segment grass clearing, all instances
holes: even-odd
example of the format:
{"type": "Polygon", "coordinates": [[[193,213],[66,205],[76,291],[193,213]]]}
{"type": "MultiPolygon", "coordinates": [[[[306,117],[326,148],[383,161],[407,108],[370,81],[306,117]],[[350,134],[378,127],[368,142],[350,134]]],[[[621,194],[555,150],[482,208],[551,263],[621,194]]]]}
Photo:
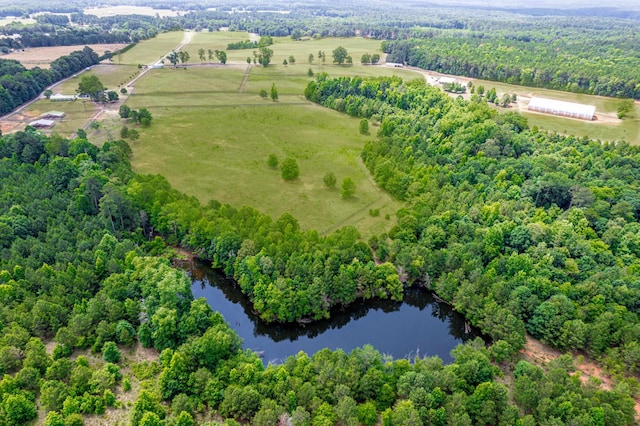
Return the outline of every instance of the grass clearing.
{"type": "Polygon", "coordinates": [[[96,111],[96,107],[94,103],[90,101],[83,101],[79,100],[68,102],[52,102],[46,99],[42,99],[30,105],[25,113],[32,117],[36,118],[45,113],[52,110],[65,112],[66,116],[60,121],[56,120],[56,125],[51,129],[51,133],[56,133],[67,136],[83,126],[86,122],[96,111]]]}
{"type": "MultiPolygon", "coordinates": [[[[293,214],[304,228],[327,232],[346,225],[355,225],[365,237],[387,231],[394,223],[384,218],[387,213],[393,217],[400,204],[376,186],[359,158],[363,144],[372,137],[358,134],[358,120],[308,102],[293,88],[307,84],[293,83],[291,90],[282,90],[278,102],[261,99],[254,90],[238,94],[245,72],[243,67],[220,67],[210,66],[186,69],[164,69],[151,71],[136,84],[136,94],[126,102],[131,108],[148,107],[154,115],[154,123],[150,128],[142,130],[140,139],[132,144],[134,153],[132,162],[136,171],[142,173],[161,173],[178,189],[205,202],[213,199],[236,206],[249,205],[276,218],[287,211],[293,214]],[[270,153],[276,154],[280,162],[289,156],[296,159],[301,170],[299,179],[292,182],[283,182],[279,170],[268,168],[266,161],[270,153]],[[356,183],[356,196],[344,201],[340,196],[340,184],[345,177],[351,177],[356,183]],[[337,188],[332,190],[325,188],[322,177],[329,171],[334,172],[338,180],[337,188]],[[373,218],[368,211],[377,209],[381,213],[373,218]]],[[[266,74],[265,85],[277,77],[279,88],[286,79],[277,74],[266,74]]],[[[253,68],[248,87],[254,87],[254,72],[260,68],[253,68]]]]}
{"type": "Polygon", "coordinates": [[[544,89],[513,85],[483,80],[472,80],[475,86],[483,85],[487,91],[494,86],[500,97],[504,93],[515,93],[519,96],[530,97],[534,96],[596,106],[596,116],[600,115],[603,120],[587,121],[560,117],[547,114],[532,113],[523,108],[520,112],[529,120],[529,125],[564,134],[571,134],[581,137],[586,136],[594,140],[610,141],[625,140],[631,144],[640,145],[640,105],[636,104],[634,110],[620,122],[615,119],[620,99],[584,94],[580,94],[544,89]],[[612,122],[603,122],[608,118],[613,118],[612,122]]]}
{"type": "MultiPolygon", "coordinates": [[[[376,186],[359,158],[363,144],[372,137],[358,134],[358,120],[313,104],[304,99],[303,92],[310,79],[307,73],[310,67],[314,73],[325,72],[332,76],[399,76],[405,79],[424,78],[412,70],[359,64],[361,54],[379,52],[379,41],[359,38],[294,41],[289,38],[274,38],[272,63],[268,68],[246,64],[246,56],[253,56],[253,49],[227,51],[229,63],[225,66],[217,64],[200,64],[197,49],[225,50],[227,43],[249,38],[249,33],[211,32],[195,33],[184,49],[192,56],[187,69],[169,67],[150,71],[136,83],[135,94],[126,101],[131,108],[148,107],[155,117],[152,127],[142,130],[140,139],[132,143],[134,153],[132,162],[136,171],[142,173],[160,173],[166,176],[174,187],[205,202],[213,199],[236,206],[248,205],[276,217],[287,211],[297,217],[303,227],[325,233],[345,225],[355,225],[365,237],[387,231],[394,221],[384,219],[387,213],[392,216],[401,205],[376,186]],[[281,162],[288,157],[296,158],[301,171],[300,178],[292,182],[285,182],[277,169],[270,169],[265,163],[272,152],[281,162]],[[329,170],[336,174],[339,188],[342,178],[351,177],[357,184],[356,198],[341,200],[339,189],[327,190],[322,179],[329,170]],[[356,64],[340,66],[332,64],[331,52],[338,46],[345,47],[356,64]],[[274,82],[278,90],[279,102],[262,99],[257,94],[264,89],[268,92],[274,82]],[[291,55],[296,56],[296,64],[284,66],[281,61],[291,55]],[[325,51],[327,58],[324,64],[317,59],[317,51],[325,51]],[[310,52],[314,55],[313,64],[307,63],[310,52]],[[372,210],[379,210],[379,217],[370,216],[372,210]]],[[[586,134],[595,139],[611,139],[621,132],[630,141],[638,137],[638,112],[632,117],[619,123],[587,122],[525,112],[531,125],[578,135],[586,134]]],[[[535,95],[583,103],[596,102],[596,107],[605,114],[615,114],[618,100],[536,89],[535,95]]],[[[530,88],[477,81],[486,88],[495,87],[499,91],[529,96],[535,92],[530,88]]],[[[113,135],[124,124],[114,119],[109,125],[113,135]]],[[[183,38],[176,36],[172,41],[179,42],[183,38]]]]}
{"type": "Polygon", "coordinates": [[[180,31],[162,33],[151,39],[145,40],[139,43],[130,50],[120,55],[113,56],[113,62],[117,64],[125,64],[136,65],[141,64],[150,65],[156,62],[169,52],[174,49],[182,42],[185,33],[180,31]]]}
{"type": "Polygon", "coordinates": [[[132,76],[136,75],[139,72],[137,66],[131,65],[110,65],[105,64],[93,66],[90,71],[85,71],[69,79],[52,89],[53,93],[69,94],[75,94],[81,80],[83,76],[87,76],[96,75],[108,90],[118,90],[121,84],[130,80],[132,76]]]}
{"type": "Polygon", "coordinates": [[[539,128],[557,132],[563,134],[570,134],[581,137],[586,136],[593,140],[608,141],[615,141],[624,140],[633,145],[640,145],[640,108],[636,105],[634,111],[624,118],[620,124],[602,124],[595,121],[574,120],[548,115],[525,112],[521,112],[528,119],[530,127],[538,126],[539,128]]]}
{"type": "MultiPolygon", "coordinates": [[[[208,50],[223,50],[227,52],[228,58],[231,61],[230,55],[234,52],[244,52],[252,55],[253,50],[231,50],[227,51],[227,44],[250,39],[249,33],[242,31],[233,32],[227,31],[221,31],[219,32],[200,32],[196,33],[188,44],[184,46],[182,50],[189,52],[191,58],[189,63],[199,63],[201,62],[198,56],[198,50],[202,48],[205,52],[207,58],[205,62],[209,62],[208,57],[208,50]]],[[[235,60],[245,60],[247,54],[241,55],[234,55],[235,60]]],[[[212,62],[219,62],[215,58],[212,62]]]]}

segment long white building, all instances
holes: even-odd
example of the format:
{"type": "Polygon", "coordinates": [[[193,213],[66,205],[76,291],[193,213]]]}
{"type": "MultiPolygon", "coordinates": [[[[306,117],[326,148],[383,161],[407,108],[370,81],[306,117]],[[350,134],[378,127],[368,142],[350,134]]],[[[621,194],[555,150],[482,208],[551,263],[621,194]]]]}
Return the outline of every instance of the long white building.
{"type": "Polygon", "coordinates": [[[591,105],[587,105],[568,102],[543,98],[533,97],[528,106],[528,110],[550,114],[586,120],[593,120],[595,116],[596,107],[591,105]]]}

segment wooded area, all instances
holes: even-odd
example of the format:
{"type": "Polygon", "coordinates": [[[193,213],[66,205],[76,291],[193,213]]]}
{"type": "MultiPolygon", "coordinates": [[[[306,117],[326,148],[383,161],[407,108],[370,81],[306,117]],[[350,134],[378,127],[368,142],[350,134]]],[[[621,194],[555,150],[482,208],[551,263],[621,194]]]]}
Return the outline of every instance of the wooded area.
{"type": "MultiPolygon", "coordinates": [[[[301,353],[279,365],[264,366],[256,353],[242,350],[242,343],[220,315],[213,312],[204,300],[193,300],[191,284],[184,272],[172,268],[167,260],[149,255],[164,253],[164,243],[158,238],[149,240],[151,229],[165,233],[170,242],[180,240],[227,269],[245,271],[239,282],[248,293],[251,273],[261,277],[253,291],[256,308],[263,302],[264,313],[280,314],[260,291],[276,294],[288,277],[275,278],[277,273],[297,274],[300,268],[320,262],[339,266],[338,274],[348,286],[349,272],[368,273],[383,277],[382,287],[366,289],[384,296],[384,283],[397,282],[396,269],[388,263],[375,267],[363,262],[372,255],[364,243],[354,243],[352,231],[346,229],[326,238],[296,230],[294,218],[284,217],[274,222],[250,209],[235,209],[213,203],[204,207],[172,190],[160,176],[135,176],[128,165],[129,147],[122,141],[108,143],[99,149],[83,139],[50,138],[30,130],[0,137],[0,245],[0,373],[0,422],[19,426],[36,417],[38,406],[46,412],[45,425],[83,425],[83,416],[125,409],[120,398],[134,398],[129,417],[131,425],[169,424],[174,425],[219,425],[227,417],[266,426],[288,418],[294,424],[429,424],[562,424],[568,422],[614,425],[634,424],[631,388],[623,386],[609,393],[594,383],[582,385],[568,356],[559,358],[544,369],[513,357],[512,347],[499,340],[487,349],[481,339],[453,350],[454,363],[444,366],[439,358],[388,359],[369,346],[350,352],[323,350],[312,356],[301,353]],[[136,345],[156,348],[158,360],[122,363],[126,352],[136,345]],[[293,250],[303,245],[320,260],[303,259],[293,250]],[[508,388],[500,377],[513,374],[513,385],[508,388]],[[102,352],[99,362],[88,354],[102,352]],[[239,233],[245,229],[256,242],[239,233]],[[52,353],[45,348],[54,341],[52,353]]],[[[413,233],[406,219],[394,234],[396,250],[416,249],[399,237],[413,233]]],[[[624,307],[604,299],[599,324],[610,324],[602,317],[624,312],[624,307]]],[[[566,296],[557,294],[535,308],[534,317],[548,311],[542,306],[571,303],[566,296]]],[[[306,300],[296,293],[280,295],[290,307],[306,300]]],[[[399,96],[400,81],[379,80],[399,96]]],[[[495,327],[513,317],[500,315],[501,310],[492,313],[495,327]]],[[[613,158],[627,158],[632,152],[604,149],[613,158]]],[[[560,209],[542,207],[536,211],[543,217],[560,209]]],[[[477,300],[480,296],[461,289],[460,293],[477,300]]],[[[484,106],[452,107],[461,112],[484,106]]],[[[401,267],[403,255],[398,252],[392,255],[401,267]]],[[[524,298],[531,309],[538,299],[524,298]]],[[[425,89],[409,85],[408,91],[420,92],[425,89]]],[[[488,220],[495,208],[490,205],[485,215],[488,220]]],[[[472,315],[472,306],[459,306],[472,315]]],[[[224,425],[238,425],[234,420],[225,420],[224,425]]]]}

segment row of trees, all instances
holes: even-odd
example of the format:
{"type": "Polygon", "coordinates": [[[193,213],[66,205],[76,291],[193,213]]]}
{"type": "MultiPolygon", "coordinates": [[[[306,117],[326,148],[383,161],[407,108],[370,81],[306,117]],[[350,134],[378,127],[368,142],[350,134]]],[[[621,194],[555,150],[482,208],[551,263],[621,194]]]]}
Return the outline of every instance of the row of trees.
{"type": "Polygon", "coordinates": [[[557,39],[553,41],[521,41],[498,35],[473,38],[445,35],[423,39],[401,40],[383,42],[383,50],[390,56],[388,60],[439,72],[514,84],[615,97],[640,98],[640,81],[633,72],[640,64],[633,60],[620,61],[620,48],[618,44],[589,39],[569,40],[557,39]]]}
{"type": "Polygon", "coordinates": [[[228,43],[227,50],[255,49],[256,48],[269,46],[273,44],[273,40],[271,36],[266,35],[261,37],[260,37],[259,41],[244,40],[236,42],[228,43]]]}
{"type": "Polygon", "coordinates": [[[420,80],[406,83],[397,78],[330,78],[321,74],[305,89],[306,98],[360,117],[378,117],[381,121],[378,140],[367,143],[362,156],[378,184],[410,205],[399,213],[398,224],[390,233],[370,240],[378,259],[389,261],[405,273],[407,284],[423,283],[453,305],[495,340],[505,340],[514,349],[522,347],[525,331],[562,350],[581,349],[621,371],[637,372],[640,365],[636,342],[640,328],[636,302],[639,296],[632,271],[640,264],[640,252],[636,248],[640,204],[636,166],[640,164],[640,150],[624,143],[608,144],[527,129],[526,119],[515,113],[499,115],[487,106],[486,100],[474,94],[471,101],[454,100],[420,80]]]}
{"type": "Polygon", "coordinates": [[[39,96],[46,87],[83,69],[98,63],[98,56],[90,47],[86,47],[81,50],[75,51],[52,62],[49,69],[35,68],[28,70],[17,61],[13,60],[0,59],[0,114],[6,114],[21,105],[39,96]]]}
{"type": "Polygon", "coordinates": [[[198,56],[202,63],[206,60],[212,61],[214,58],[218,60],[223,64],[226,64],[227,60],[227,55],[225,51],[208,49],[207,49],[206,53],[204,48],[200,48],[198,51],[198,56]]]}

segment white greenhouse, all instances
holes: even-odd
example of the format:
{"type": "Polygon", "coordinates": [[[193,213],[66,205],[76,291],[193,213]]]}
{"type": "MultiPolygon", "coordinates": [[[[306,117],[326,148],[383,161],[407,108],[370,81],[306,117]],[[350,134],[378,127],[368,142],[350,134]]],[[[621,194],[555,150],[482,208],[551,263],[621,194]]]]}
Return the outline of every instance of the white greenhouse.
{"type": "Polygon", "coordinates": [[[543,98],[533,97],[528,106],[528,110],[550,114],[586,120],[593,120],[595,116],[596,107],[591,105],[587,105],[568,102],[543,98]]]}

